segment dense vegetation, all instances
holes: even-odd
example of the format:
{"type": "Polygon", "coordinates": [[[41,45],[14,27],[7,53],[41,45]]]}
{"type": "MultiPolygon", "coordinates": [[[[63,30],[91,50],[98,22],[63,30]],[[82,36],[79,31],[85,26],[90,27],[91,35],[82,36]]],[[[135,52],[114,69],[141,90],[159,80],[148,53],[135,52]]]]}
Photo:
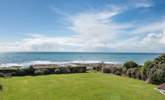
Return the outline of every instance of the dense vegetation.
{"type": "Polygon", "coordinates": [[[91,72],[91,73],[69,74],[62,74],[58,75],[58,74],[39,76],[33,76],[15,77],[4,79],[6,78],[0,78],[0,81],[3,86],[3,91],[1,92],[0,90],[0,100],[164,100],[164,95],[162,95],[157,91],[154,89],[156,86],[151,84],[147,84],[143,81],[131,79],[131,78],[115,76],[115,75],[99,73],[95,73],[91,72]]]}
{"type": "Polygon", "coordinates": [[[129,77],[135,78],[136,79],[145,80],[149,83],[159,84],[164,83],[165,83],[165,54],[162,54],[160,57],[156,58],[152,61],[146,61],[143,66],[139,65],[135,62],[131,61],[129,61],[123,64],[123,66],[118,68],[112,67],[103,67],[103,72],[106,73],[112,73],[118,75],[125,75],[129,77]]]}
{"type": "Polygon", "coordinates": [[[61,66],[57,67],[49,68],[49,66],[47,66],[44,68],[37,68],[37,69],[31,66],[26,68],[22,67],[18,67],[4,68],[0,69],[0,77],[6,77],[17,76],[21,76],[34,75],[32,76],[38,75],[42,75],[53,74],[57,74],[72,73],[85,73],[86,71],[86,67],[80,66],[73,66],[59,67],[61,66]]]}

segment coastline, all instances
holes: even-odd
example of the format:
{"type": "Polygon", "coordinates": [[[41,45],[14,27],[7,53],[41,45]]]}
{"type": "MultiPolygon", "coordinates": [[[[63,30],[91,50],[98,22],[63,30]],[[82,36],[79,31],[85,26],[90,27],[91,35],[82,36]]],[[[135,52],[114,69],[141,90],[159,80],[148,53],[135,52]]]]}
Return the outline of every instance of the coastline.
{"type": "Polygon", "coordinates": [[[12,63],[0,64],[0,68],[3,67],[9,67],[16,66],[25,67],[29,67],[31,65],[51,65],[49,64],[53,65],[52,64],[59,66],[62,66],[60,67],[65,66],[73,66],[78,65],[93,66],[97,66],[97,65],[102,63],[106,65],[119,65],[120,63],[120,65],[123,63],[116,62],[112,62],[104,61],[106,62],[102,61],[64,61],[58,62],[44,61],[33,61],[29,62],[25,63],[26,62],[22,63],[12,63]]]}

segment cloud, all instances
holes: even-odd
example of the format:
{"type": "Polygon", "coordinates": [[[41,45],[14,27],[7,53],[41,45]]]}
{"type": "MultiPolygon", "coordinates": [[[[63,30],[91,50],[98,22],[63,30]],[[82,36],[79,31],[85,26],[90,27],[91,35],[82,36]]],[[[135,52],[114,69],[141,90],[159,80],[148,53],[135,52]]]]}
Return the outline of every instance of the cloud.
{"type": "Polygon", "coordinates": [[[165,50],[165,19],[163,18],[164,19],[160,19],[152,22],[148,22],[147,24],[142,23],[137,25],[136,26],[130,33],[134,34],[129,38],[128,38],[120,43],[120,42],[115,44],[114,48],[119,49],[120,47],[121,51],[128,51],[145,52],[164,52],[165,50]]]}
{"type": "Polygon", "coordinates": [[[113,22],[112,18],[115,16],[116,16],[121,13],[122,13],[122,10],[117,9],[113,10],[115,9],[111,10],[107,10],[95,12],[85,12],[72,17],[70,20],[71,24],[71,26],[69,26],[70,29],[76,33],[78,33],[74,36],[76,37],[80,40],[76,41],[81,44],[86,44],[86,48],[90,48],[91,46],[97,48],[98,46],[98,48],[107,46],[118,37],[119,34],[125,30],[130,28],[133,26],[129,24],[120,24],[113,22]]]}
{"type": "Polygon", "coordinates": [[[62,51],[67,50],[65,51],[70,51],[71,47],[71,46],[75,46],[72,42],[68,42],[73,38],[69,37],[55,37],[39,36],[31,36],[33,37],[26,38],[16,42],[12,42],[11,44],[11,42],[1,43],[0,46],[0,51],[6,51],[4,52],[13,51],[62,51]]]}
{"type": "Polygon", "coordinates": [[[71,36],[67,37],[51,37],[42,35],[34,34],[29,34],[32,36],[29,38],[25,38],[20,41],[18,41],[15,43],[4,43],[0,45],[6,44],[6,47],[0,48],[1,51],[6,51],[4,50],[11,51],[59,51],[97,51],[97,49],[104,48],[108,48],[109,44],[116,38],[117,38],[117,34],[121,34],[119,30],[123,30],[124,29],[129,28],[129,25],[125,25],[114,23],[112,20],[112,18],[122,12],[121,10],[116,8],[117,7],[113,7],[113,9],[107,9],[100,11],[93,11],[80,13],[72,16],[69,16],[68,21],[69,24],[70,22],[70,26],[68,26],[68,29],[73,31],[75,34],[71,36]]]}
{"type": "Polygon", "coordinates": [[[153,7],[153,5],[152,0],[132,0],[134,3],[136,8],[146,8],[153,7]]]}
{"type": "MultiPolygon", "coordinates": [[[[55,9],[55,11],[66,19],[65,22],[68,26],[67,27],[68,30],[73,32],[73,34],[69,36],[64,36],[60,37],[43,35],[40,34],[30,33],[29,36],[21,40],[14,42],[1,42],[0,45],[0,51],[78,51],[76,52],[83,51],[89,51],[87,52],[94,51],[113,51],[118,52],[116,51],[127,52],[163,52],[165,49],[165,20],[163,19],[158,20],[154,22],[150,22],[146,24],[142,23],[130,23],[132,22],[127,23],[115,22],[114,19],[116,16],[120,16],[120,14],[125,12],[128,8],[119,6],[112,6],[109,8],[103,9],[99,9],[91,10],[74,14],[71,15],[64,12],[59,9],[55,9]]],[[[149,4],[148,0],[135,0],[134,2],[136,1],[135,5],[139,5],[136,7],[150,7],[146,5],[149,4]]]]}
{"type": "Polygon", "coordinates": [[[137,27],[134,31],[134,32],[139,33],[145,33],[156,32],[160,32],[164,31],[165,27],[165,19],[163,18],[164,19],[160,19],[156,21],[150,22],[149,23],[137,26],[137,27]]]}
{"type": "Polygon", "coordinates": [[[129,52],[127,51],[142,52],[164,52],[165,48],[165,31],[161,32],[163,33],[148,33],[146,36],[142,37],[138,37],[136,36],[126,40],[122,42],[117,43],[114,45],[114,49],[115,48],[119,50],[120,48],[120,51],[125,51],[129,52]]]}

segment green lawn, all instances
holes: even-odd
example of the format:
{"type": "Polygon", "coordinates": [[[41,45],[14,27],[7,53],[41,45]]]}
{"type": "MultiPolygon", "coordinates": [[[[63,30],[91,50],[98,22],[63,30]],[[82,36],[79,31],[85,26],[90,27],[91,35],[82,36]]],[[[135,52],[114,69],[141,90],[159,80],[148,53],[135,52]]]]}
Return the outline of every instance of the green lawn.
{"type": "Polygon", "coordinates": [[[96,73],[91,72],[93,73],[72,74],[47,75],[45,76],[37,76],[15,77],[6,79],[0,78],[0,84],[2,84],[4,88],[3,92],[0,91],[0,100],[165,100],[165,96],[160,94],[158,91],[154,90],[155,86],[156,85],[146,84],[145,82],[137,80],[124,77],[116,76],[108,74],[96,73]]]}

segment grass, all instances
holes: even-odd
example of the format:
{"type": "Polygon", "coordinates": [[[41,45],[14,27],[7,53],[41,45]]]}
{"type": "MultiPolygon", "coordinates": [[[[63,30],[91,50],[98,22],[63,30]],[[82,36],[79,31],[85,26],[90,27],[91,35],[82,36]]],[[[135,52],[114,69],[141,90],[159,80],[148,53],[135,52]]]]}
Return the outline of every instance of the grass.
{"type": "Polygon", "coordinates": [[[72,74],[48,75],[44,76],[37,76],[15,77],[6,79],[0,78],[0,82],[3,86],[3,91],[1,92],[0,90],[0,100],[165,100],[165,96],[160,94],[158,91],[154,90],[155,86],[156,85],[147,84],[144,82],[139,80],[131,79],[126,77],[122,77],[109,74],[98,73],[90,72],[92,73],[72,74]]]}

